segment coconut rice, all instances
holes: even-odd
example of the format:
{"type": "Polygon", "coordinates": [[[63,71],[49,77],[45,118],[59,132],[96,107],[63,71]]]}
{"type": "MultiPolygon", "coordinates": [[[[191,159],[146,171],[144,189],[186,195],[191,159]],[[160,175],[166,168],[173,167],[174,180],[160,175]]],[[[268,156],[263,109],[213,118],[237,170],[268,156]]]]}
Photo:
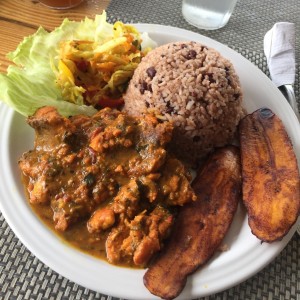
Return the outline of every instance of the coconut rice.
{"type": "Polygon", "coordinates": [[[228,143],[233,139],[238,123],[243,115],[242,102],[242,93],[238,77],[231,62],[223,57],[215,50],[195,42],[178,42],[164,45],[152,50],[141,62],[135,72],[124,97],[125,104],[124,109],[127,113],[137,116],[149,112],[154,112],[162,120],[172,121],[174,125],[174,136],[171,144],[172,148],[179,157],[189,162],[195,163],[206,155],[216,147],[222,146],[228,143]]]}

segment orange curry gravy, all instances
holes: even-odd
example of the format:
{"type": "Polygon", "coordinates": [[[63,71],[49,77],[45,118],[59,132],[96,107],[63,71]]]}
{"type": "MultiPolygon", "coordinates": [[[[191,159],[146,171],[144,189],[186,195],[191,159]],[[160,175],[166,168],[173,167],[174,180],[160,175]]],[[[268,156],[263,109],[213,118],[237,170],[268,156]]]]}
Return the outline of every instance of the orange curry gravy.
{"type": "Polygon", "coordinates": [[[190,175],[181,162],[169,154],[166,149],[169,141],[171,140],[173,127],[169,122],[160,123],[156,117],[147,114],[140,118],[128,116],[122,112],[108,108],[101,110],[91,117],[81,115],[68,118],[62,116],[52,107],[43,107],[36,112],[34,116],[28,118],[28,123],[36,130],[34,149],[23,154],[19,161],[19,165],[25,179],[24,184],[28,192],[29,201],[38,215],[65,240],[80,249],[98,257],[104,257],[113,264],[141,267],[145,267],[153,255],[162,249],[164,242],[173,226],[175,208],[197,199],[189,183],[190,175]]]}
{"type": "MultiPolygon", "coordinates": [[[[105,243],[108,233],[106,232],[99,234],[92,234],[88,232],[86,224],[86,220],[79,221],[75,226],[70,226],[69,230],[61,231],[55,229],[55,225],[53,221],[53,212],[51,206],[44,204],[40,204],[31,204],[31,207],[36,214],[37,214],[44,224],[54,232],[61,238],[63,242],[66,242],[77,249],[95,257],[106,260],[105,243]]],[[[129,262],[120,262],[119,265],[134,267],[136,267],[129,262]]],[[[24,184],[26,179],[23,180],[24,184]]],[[[28,196],[29,199],[29,193],[28,196]]]]}

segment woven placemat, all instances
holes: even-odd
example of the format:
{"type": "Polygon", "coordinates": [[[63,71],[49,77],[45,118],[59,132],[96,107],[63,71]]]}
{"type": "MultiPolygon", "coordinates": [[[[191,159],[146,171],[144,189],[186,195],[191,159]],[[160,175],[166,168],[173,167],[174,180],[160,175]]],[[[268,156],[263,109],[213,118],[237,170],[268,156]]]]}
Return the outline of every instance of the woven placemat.
{"type": "MultiPolygon", "coordinates": [[[[152,23],[175,26],[197,32],[212,38],[230,47],[240,53],[252,62],[269,76],[262,43],[264,35],[276,22],[283,21],[295,22],[298,34],[300,31],[300,6],[298,0],[277,1],[245,0],[240,0],[227,26],[215,31],[208,31],[198,30],[185,22],[181,15],[181,1],[177,0],[164,1],[158,0],[147,1],[143,0],[113,0],[106,11],[111,22],[118,20],[129,23],[152,23]]],[[[112,300],[118,299],[109,296],[100,294],[73,283],[50,269],[29,252],[14,234],[0,213],[0,299],[6,300],[17,299],[89,299],[112,300]]],[[[207,300],[243,299],[248,300],[275,299],[300,300],[300,239],[299,235],[295,235],[276,259],[256,275],[242,283],[221,293],[203,298],[207,300]]],[[[295,93],[299,101],[299,64],[296,72],[295,93]]],[[[299,41],[296,37],[296,58],[298,63],[300,62],[299,51],[299,41]]]]}

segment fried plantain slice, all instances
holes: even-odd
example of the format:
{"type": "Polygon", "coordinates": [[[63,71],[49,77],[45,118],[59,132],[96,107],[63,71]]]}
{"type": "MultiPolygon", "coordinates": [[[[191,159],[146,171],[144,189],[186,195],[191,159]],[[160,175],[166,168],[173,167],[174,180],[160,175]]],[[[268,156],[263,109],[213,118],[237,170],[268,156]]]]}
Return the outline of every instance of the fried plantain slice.
{"type": "Polygon", "coordinates": [[[197,196],[197,200],[182,207],[179,213],[169,241],[164,250],[150,266],[144,276],[144,284],[151,293],[164,299],[172,299],[178,296],[184,287],[186,283],[187,276],[192,273],[200,266],[209,260],[220,245],[231,223],[237,208],[238,202],[241,197],[241,184],[240,158],[239,149],[233,146],[229,146],[220,149],[213,153],[196,177],[192,185],[197,196]]]}
{"type": "Polygon", "coordinates": [[[239,130],[241,149],[242,174],[243,178],[243,200],[248,212],[248,222],[253,234],[263,241],[267,242],[271,242],[282,239],[287,233],[296,221],[300,211],[299,171],[298,172],[297,160],[290,140],[282,122],[269,108],[262,108],[245,117],[240,123],[239,130]]]}

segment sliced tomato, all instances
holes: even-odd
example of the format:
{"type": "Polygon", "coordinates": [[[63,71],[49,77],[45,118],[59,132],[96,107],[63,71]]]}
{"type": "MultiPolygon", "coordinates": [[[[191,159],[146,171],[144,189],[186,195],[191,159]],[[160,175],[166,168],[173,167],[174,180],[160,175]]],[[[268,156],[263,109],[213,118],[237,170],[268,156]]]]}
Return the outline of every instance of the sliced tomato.
{"type": "Polygon", "coordinates": [[[86,61],[83,60],[75,62],[78,69],[79,70],[82,72],[87,72],[89,63],[86,61]]]}
{"type": "Polygon", "coordinates": [[[107,97],[100,99],[99,103],[98,103],[101,108],[108,107],[113,108],[117,108],[121,107],[124,103],[124,102],[123,98],[111,99],[113,98],[105,98],[107,97]]]}

